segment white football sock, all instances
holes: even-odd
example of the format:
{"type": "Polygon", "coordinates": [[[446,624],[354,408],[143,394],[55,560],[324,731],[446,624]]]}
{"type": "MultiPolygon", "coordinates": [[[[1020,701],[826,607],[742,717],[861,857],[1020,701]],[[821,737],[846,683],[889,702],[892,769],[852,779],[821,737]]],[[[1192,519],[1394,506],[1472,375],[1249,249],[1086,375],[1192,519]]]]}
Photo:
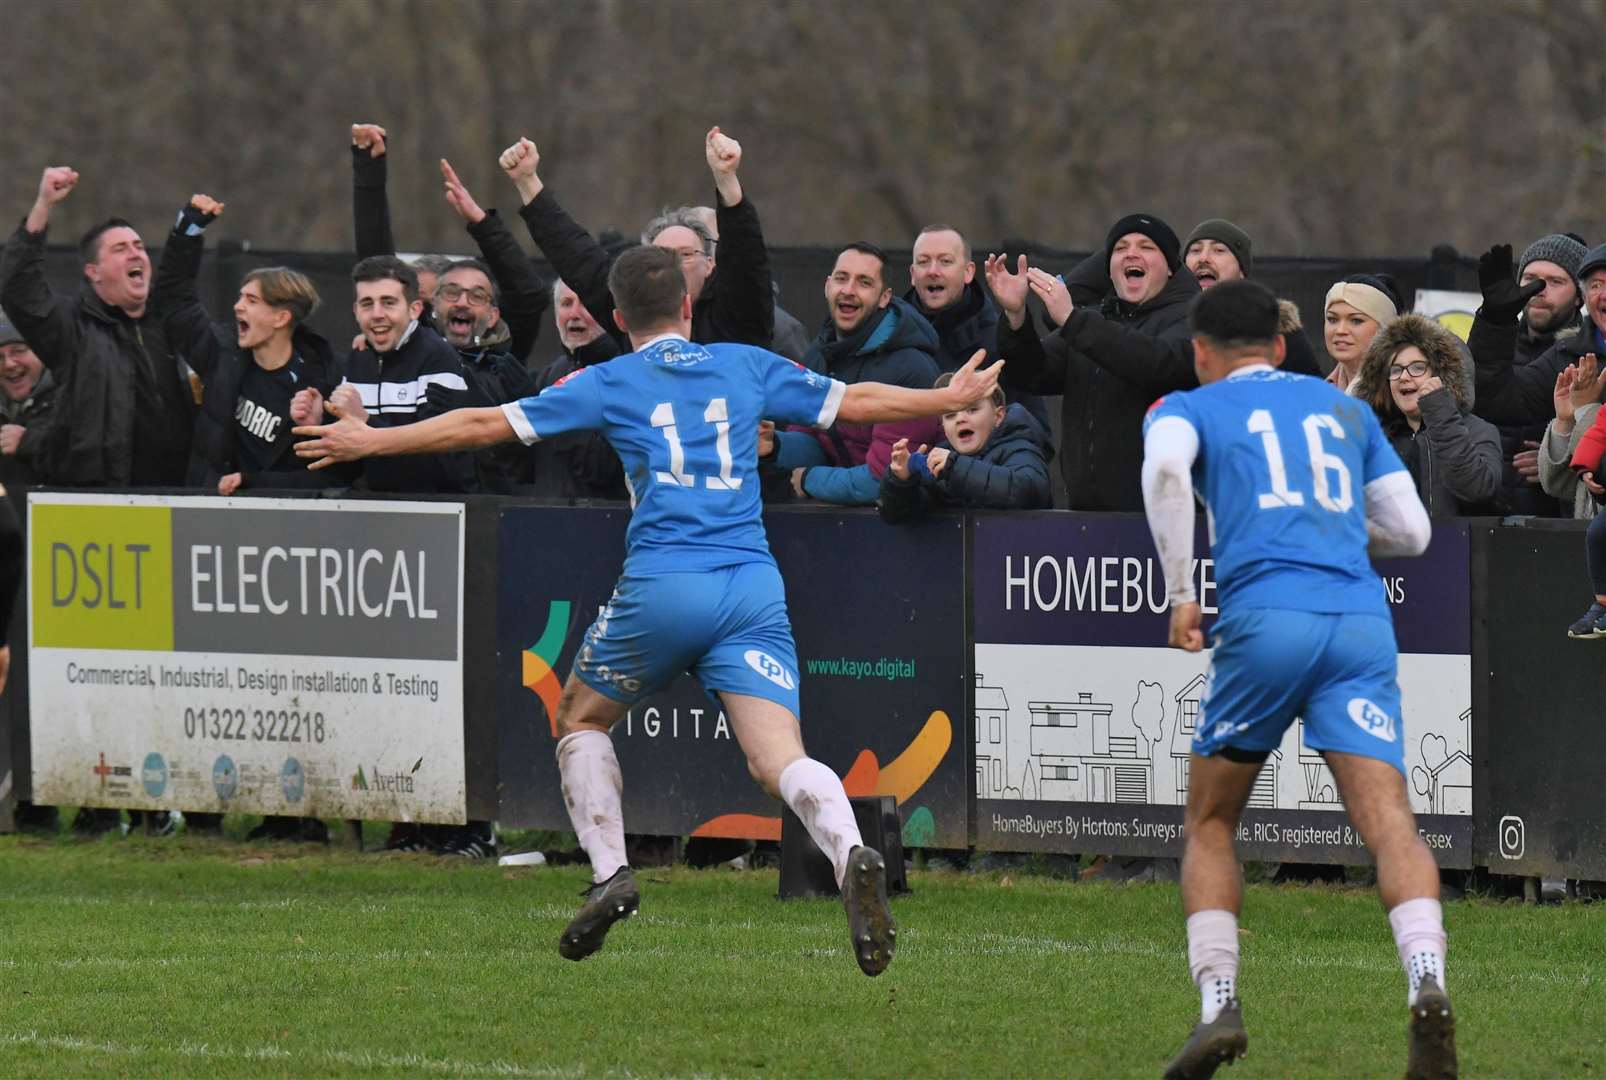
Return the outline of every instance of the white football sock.
{"type": "Polygon", "coordinates": [[[1388,916],[1400,959],[1408,977],[1408,1005],[1414,1005],[1423,977],[1432,977],[1442,989],[1445,985],[1445,960],[1447,939],[1443,926],[1440,900],[1424,897],[1405,901],[1389,911],[1388,916]]]}
{"type": "Polygon", "coordinates": [[[1186,920],[1190,971],[1201,992],[1201,1022],[1209,1024],[1236,995],[1236,978],[1239,956],[1237,917],[1231,911],[1216,909],[1197,912],[1186,920]]]}
{"type": "Polygon", "coordinates": [[[590,858],[594,882],[605,881],[627,863],[622,818],[622,776],[611,738],[607,733],[588,729],[573,732],[559,740],[556,747],[563,797],[580,844],[590,858]]]}
{"type": "Polygon", "coordinates": [[[799,818],[818,847],[831,860],[837,884],[841,886],[851,848],[862,844],[862,838],[847,795],[838,776],[829,767],[814,759],[803,757],[793,762],[779,776],[779,788],[782,799],[799,818]]]}

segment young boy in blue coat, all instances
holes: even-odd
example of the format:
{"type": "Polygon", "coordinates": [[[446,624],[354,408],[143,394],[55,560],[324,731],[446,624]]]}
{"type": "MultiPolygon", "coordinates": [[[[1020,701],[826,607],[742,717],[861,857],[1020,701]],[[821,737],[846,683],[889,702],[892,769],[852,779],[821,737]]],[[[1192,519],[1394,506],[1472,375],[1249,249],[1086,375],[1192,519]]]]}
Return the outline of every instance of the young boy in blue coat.
{"type": "MultiPolygon", "coordinates": [[[[933,506],[1000,509],[1037,509],[1052,506],[1047,463],[1052,451],[1047,431],[1021,405],[1007,405],[1002,387],[990,397],[972,402],[964,409],[942,415],[943,441],[933,448],[922,445],[912,453],[905,438],[894,444],[889,467],[882,479],[878,507],[884,521],[898,523],[917,519],[933,506]]],[[[944,387],[951,377],[944,373],[934,385],[944,387]]]]}

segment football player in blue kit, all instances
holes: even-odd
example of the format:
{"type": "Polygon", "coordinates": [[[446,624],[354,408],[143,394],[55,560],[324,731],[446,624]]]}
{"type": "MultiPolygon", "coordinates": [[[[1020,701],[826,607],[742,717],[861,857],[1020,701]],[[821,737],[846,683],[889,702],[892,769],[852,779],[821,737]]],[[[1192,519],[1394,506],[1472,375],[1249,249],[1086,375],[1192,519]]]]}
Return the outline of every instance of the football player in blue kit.
{"type": "Polygon", "coordinates": [[[621,773],[609,731],[631,705],[691,671],[723,706],[756,781],[793,810],[831,862],[842,890],[855,956],[866,975],[880,974],[893,956],[896,931],[887,900],[882,856],[864,845],[841,781],[829,767],[805,755],[800,733],[797,665],[781,580],[763,529],[756,459],[761,420],[813,425],[898,421],[950,412],[991,394],[1003,364],[982,369],[980,351],[942,389],[918,390],[873,383],[845,385],[755,346],[689,343],[691,305],[675,252],[645,245],[621,254],[608,277],[617,321],[636,351],[571,374],[539,395],[497,408],[460,409],[417,424],[380,430],[345,417],[328,426],[303,428],[298,453],[317,460],[313,467],[370,456],[476,448],[517,437],[528,444],[574,430],[602,430],[622,458],[633,503],[625,563],[615,593],[586,633],[559,703],[557,756],[565,801],[576,832],[591,861],[594,884],[558,943],[561,956],[578,961],[599,949],[611,924],[635,912],[640,897],[624,852],[621,773]]]}
{"type": "Polygon", "coordinates": [[[1430,523],[1410,477],[1367,406],[1315,378],[1278,371],[1284,353],[1275,296],[1256,282],[1234,280],[1205,291],[1192,303],[1190,317],[1199,389],[1164,396],[1147,414],[1142,479],[1147,515],[1168,585],[1170,645],[1194,652],[1206,647],[1193,581],[1195,490],[1205,503],[1220,600],[1209,675],[1190,759],[1182,882],[1190,967],[1203,999],[1201,1021],[1164,1075],[1169,1078],[1207,1077],[1248,1047],[1236,987],[1241,876],[1232,838],[1261,766],[1295,718],[1304,718],[1306,744],[1326,756],[1352,823],[1376,860],[1378,885],[1408,981],[1410,1078],[1456,1076],[1453,1015],[1444,988],[1445,942],[1436,863],[1417,831],[1404,784],[1404,740],[1393,625],[1371,556],[1417,556],[1430,540],[1430,523]]]}

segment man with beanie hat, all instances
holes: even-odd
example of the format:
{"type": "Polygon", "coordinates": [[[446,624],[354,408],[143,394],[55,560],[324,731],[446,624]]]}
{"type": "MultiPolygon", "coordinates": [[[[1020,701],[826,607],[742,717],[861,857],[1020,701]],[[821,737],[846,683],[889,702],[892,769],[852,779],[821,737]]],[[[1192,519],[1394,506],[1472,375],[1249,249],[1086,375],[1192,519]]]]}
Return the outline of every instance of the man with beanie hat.
{"type": "Polygon", "coordinates": [[[1184,245],[1184,262],[1194,274],[1202,290],[1222,281],[1251,277],[1252,272],[1252,243],[1249,235],[1233,223],[1221,218],[1212,218],[1200,223],[1189,235],[1184,245]]]}
{"type": "Polygon", "coordinates": [[[45,441],[56,394],[56,381],[10,319],[0,312],[0,416],[0,479],[22,513],[26,487],[41,480],[46,462],[35,461],[45,441]]]}
{"type": "MultiPolygon", "coordinates": [[[[1232,222],[1219,218],[1212,218],[1202,222],[1190,233],[1183,246],[1183,261],[1189,271],[1193,273],[1201,289],[1207,289],[1220,282],[1251,277],[1253,270],[1252,240],[1246,232],[1232,222]]],[[[1299,309],[1291,300],[1279,299],[1280,331],[1285,341],[1286,355],[1281,366],[1283,370],[1320,377],[1321,371],[1309,339],[1304,332],[1299,309]]]]}
{"type": "Polygon", "coordinates": [[[1004,316],[998,326],[999,353],[1010,360],[1004,377],[1012,389],[1044,394],[1062,394],[1061,462],[1071,509],[1141,511],[1142,418],[1150,403],[1167,392],[1196,386],[1186,306],[1200,290],[1192,274],[1182,267],[1180,244],[1174,231],[1157,216],[1141,213],[1124,216],[1110,229],[1096,270],[1108,282],[1102,299],[1086,263],[1072,274],[1078,279],[1074,286],[1019,257],[1018,272],[1011,272],[1003,255],[990,257],[986,269],[989,287],[1004,316]],[[1040,340],[1027,319],[1026,298],[1035,293],[1058,329],[1040,340]]]}
{"type": "Polygon", "coordinates": [[[1558,233],[1542,237],[1525,249],[1514,267],[1510,245],[1495,245],[1478,260],[1483,301],[1467,339],[1477,369],[1475,413],[1500,427],[1505,468],[1502,488],[1503,508],[1512,513],[1557,516],[1564,508],[1538,488],[1537,446],[1553,413],[1553,390],[1557,372],[1599,347],[1590,317],[1579,310],[1585,301],[1581,280],[1591,271],[1584,266],[1592,254],[1575,236],[1558,233]]]}

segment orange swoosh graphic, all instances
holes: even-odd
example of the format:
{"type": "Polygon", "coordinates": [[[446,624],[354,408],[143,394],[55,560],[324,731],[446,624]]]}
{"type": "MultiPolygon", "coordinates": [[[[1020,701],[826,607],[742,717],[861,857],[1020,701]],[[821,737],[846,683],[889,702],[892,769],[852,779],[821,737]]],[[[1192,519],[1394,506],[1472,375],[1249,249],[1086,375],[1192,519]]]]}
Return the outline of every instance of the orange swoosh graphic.
{"type": "MultiPolygon", "coordinates": [[[[900,806],[909,800],[928,780],[952,745],[952,724],[946,712],[938,710],[933,712],[907,748],[885,767],[880,766],[874,753],[867,749],[861,751],[843,779],[844,790],[851,797],[870,795],[893,795],[900,806]]],[[[781,818],[749,814],[726,814],[711,819],[692,830],[691,836],[731,837],[780,841],[781,818]]]]}

